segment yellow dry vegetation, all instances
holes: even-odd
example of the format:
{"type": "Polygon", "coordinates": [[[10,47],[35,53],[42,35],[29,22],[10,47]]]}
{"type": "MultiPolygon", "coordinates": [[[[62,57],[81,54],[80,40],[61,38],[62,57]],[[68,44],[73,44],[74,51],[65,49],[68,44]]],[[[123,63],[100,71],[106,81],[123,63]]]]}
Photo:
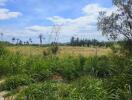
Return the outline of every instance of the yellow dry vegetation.
{"type": "MultiPolygon", "coordinates": [[[[96,50],[97,52],[97,54],[98,56],[105,55],[109,54],[111,51],[111,49],[110,48],[98,47],[97,49],[94,47],[79,47],[65,46],[61,46],[59,47],[59,51],[58,55],[59,57],[70,56],[80,56],[80,55],[85,57],[92,56],[96,55],[96,50]]],[[[23,55],[26,56],[31,56],[29,55],[36,56],[41,56],[43,55],[43,51],[47,50],[48,48],[48,47],[32,46],[10,46],[6,48],[8,49],[8,50],[14,53],[18,52],[23,55]]]]}

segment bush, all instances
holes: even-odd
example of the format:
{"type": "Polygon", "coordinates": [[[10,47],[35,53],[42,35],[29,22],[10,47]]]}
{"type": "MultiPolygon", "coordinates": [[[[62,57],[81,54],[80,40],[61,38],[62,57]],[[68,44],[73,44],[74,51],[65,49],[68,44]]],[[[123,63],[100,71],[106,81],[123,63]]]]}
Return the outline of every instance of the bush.
{"type": "Polygon", "coordinates": [[[73,80],[79,77],[83,74],[83,70],[81,69],[83,69],[83,65],[80,65],[80,59],[72,57],[67,57],[69,58],[60,59],[59,62],[60,63],[56,63],[58,64],[53,67],[52,68],[53,72],[59,73],[63,78],[69,81],[73,80]]]}
{"type": "Polygon", "coordinates": [[[22,56],[18,54],[11,54],[9,53],[8,55],[4,55],[1,59],[0,57],[0,74],[1,76],[14,75],[19,74],[24,72],[24,67],[23,69],[24,65],[24,61],[25,62],[22,56]]]}
{"type": "Polygon", "coordinates": [[[103,86],[103,82],[101,80],[91,77],[86,76],[84,77],[83,77],[75,81],[76,82],[72,84],[76,87],[76,88],[79,94],[82,94],[80,95],[81,99],[82,100],[107,100],[112,96],[108,95],[108,94],[104,87],[103,86]]]}
{"type": "Polygon", "coordinates": [[[32,83],[33,81],[34,80],[27,75],[15,75],[17,76],[12,76],[6,79],[4,83],[1,85],[1,89],[6,90],[12,90],[18,88],[18,87],[28,85],[32,83]]]}
{"type": "Polygon", "coordinates": [[[44,59],[40,58],[32,58],[27,61],[25,69],[26,69],[26,73],[30,75],[31,75],[32,78],[38,82],[43,81],[44,81],[51,78],[52,74],[51,70],[50,69],[47,65],[46,63],[47,59],[46,62],[44,59]]]}
{"type": "Polygon", "coordinates": [[[3,46],[0,42],[0,57],[8,53],[9,52],[5,49],[4,44],[3,46]]]}
{"type": "Polygon", "coordinates": [[[45,82],[41,84],[35,84],[31,85],[22,92],[19,96],[19,98],[18,100],[20,99],[20,97],[23,98],[25,97],[26,99],[31,100],[107,100],[111,97],[109,96],[108,96],[107,92],[103,87],[102,81],[100,80],[88,77],[84,77],[80,79],[71,84],[57,83],[49,82],[45,82]]]}
{"type": "Polygon", "coordinates": [[[87,74],[98,77],[103,78],[105,78],[111,75],[112,74],[111,69],[111,67],[108,57],[103,56],[101,57],[92,57],[88,59],[85,63],[83,70],[84,70],[85,74],[87,74]]]}
{"type": "Polygon", "coordinates": [[[72,94],[74,91],[74,89],[71,85],[59,83],[46,82],[42,84],[35,84],[31,85],[26,89],[25,89],[21,95],[22,96],[17,97],[20,98],[20,97],[22,98],[24,97],[30,100],[79,100],[75,98],[72,94]]]}
{"type": "Polygon", "coordinates": [[[59,47],[56,45],[52,45],[54,46],[50,47],[50,50],[52,54],[57,54],[59,50],[59,47]]]}
{"type": "Polygon", "coordinates": [[[119,100],[131,100],[132,98],[132,94],[131,96],[132,91],[131,86],[132,88],[132,77],[131,79],[132,73],[132,58],[127,58],[116,56],[114,56],[114,60],[112,57],[111,60],[113,63],[111,67],[113,72],[113,75],[106,80],[105,81],[104,86],[105,84],[106,89],[108,89],[108,92],[112,92],[113,94],[113,98],[115,98],[119,100]]]}

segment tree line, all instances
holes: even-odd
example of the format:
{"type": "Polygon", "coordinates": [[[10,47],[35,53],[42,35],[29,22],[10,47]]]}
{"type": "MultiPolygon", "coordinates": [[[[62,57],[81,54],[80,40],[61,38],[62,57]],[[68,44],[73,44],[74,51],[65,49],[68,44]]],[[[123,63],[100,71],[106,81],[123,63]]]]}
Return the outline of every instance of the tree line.
{"type": "Polygon", "coordinates": [[[105,47],[109,47],[112,43],[113,45],[113,42],[107,41],[99,41],[95,39],[90,39],[92,40],[88,39],[81,39],[77,37],[78,38],[74,37],[71,37],[70,44],[72,46],[89,46],[87,47],[94,46],[105,47]]]}

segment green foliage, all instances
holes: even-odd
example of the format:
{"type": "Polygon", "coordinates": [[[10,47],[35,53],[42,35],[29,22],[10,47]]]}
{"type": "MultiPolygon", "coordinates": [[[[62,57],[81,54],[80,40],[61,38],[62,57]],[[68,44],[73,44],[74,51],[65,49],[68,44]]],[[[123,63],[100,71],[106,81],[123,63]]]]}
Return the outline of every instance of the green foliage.
{"type": "MultiPolygon", "coordinates": [[[[21,97],[21,98],[25,96],[25,98],[29,99],[30,100],[79,100],[75,98],[72,96],[73,87],[70,85],[59,83],[46,82],[42,84],[35,84],[31,85],[22,92],[21,97]]],[[[18,98],[20,98],[19,96],[18,98]]]]}
{"type": "Polygon", "coordinates": [[[115,55],[111,58],[111,62],[114,62],[111,65],[111,67],[113,75],[106,80],[105,80],[104,84],[106,88],[110,92],[113,94],[113,98],[116,98],[118,100],[131,100],[132,98],[132,93],[131,95],[132,89],[131,90],[132,84],[132,77],[131,79],[132,73],[132,58],[127,58],[120,56],[115,55]]]}
{"type": "Polygon", "coordinates": [[[1,85],[1,89],[4,90],[12,90],[18,88],[18,87],[28,85],[32,83],[33,81],[34,80],[27,75],[15,75],[17,76],[12,76],[6,79],[4,83],[1,85]]]}
{"type": "Polygon", "coordinates": [[[24,63],[25,63],[23,58],[22,58],[20,54],[8,54],[6,55],[2,56],[4,57],[0,57],[0,74],[1,76],[14,75],[18,74],[23,73],[24,69],[23,70],[24,63]]]}
{"type": "Polygon", "coordinates": [[[6,55],[8,52],[5,48],[3,44],[0,43],[0,57],[6,55]]]}
{"type": "Polygon", "coordinates": [[[59,52],[59,47],[57,45],[53,45],[50,49],[51,53],[53,54],[57,54],[58,50],[59,52]]]}
{"type": "Polygon", "coordinates": [[[108,96],[107,92],[103,87],[102,81],[91,77],[84,77],[76,81],[71,84],[57,83],[49,82],[45,82],[41,84],[35,84],[31,85],[22,92],[18,97],[18,98],[22,98],[24,97],[30,100],[39,100],[37,99],[42,100],[107,100],[111,97],[109,96],[108,96]]]}
{"type": "Polygon", "coordinates": [[[78,87],[76,88],[78,92],[79,92],[81,96],[79,97],[82,97],[82,100],[108,100],[111,96],[112,95],[108,95],[107,91],[105,90],[103,86],[103,82],[101,80],[91,77],[90,77],[87,76],[83,77],[75,81],[74,86],[78,87]]]}
{"type": "Polygon", "coordinates": [[[32,58],[27,60],[25,67],[26,73],[30,75],[31,75],[31,77],[37,81],[45,81],[46,79],[50,79],[52,75],[52,73],[49,67],[46,65],[45,60],[45,59],[40,58],[36,57],[38,58],[32,58]]]}
{"type": "Polygon", "coordinates": [[[47,49],[43,51],[43,55],[44,57],[48,57],[52,55],[56,55],[59,51],[59,46],[55,45],[53,45],[47,48],[47,49]]]}
{"type": "Polygon", "coordinates": [[[92,57],[87,60],[84,66],[84,69],[83,69],[86,74],[92,75],[98,77],[103,78],[107,77],[111,75],[111,72],[109,60],[107,57],[103,56],[101,57],[92,57]]]}
{"type": "MultiPolygon", "coordinates": [[[[29,57],[25,57],[21,55],[18,53],[14,54],[7,51],[0,56],[0,75],[1,77],[5,77],[5,82],[0,85],[0,90],[8,90],[13,91],[18,90],[21,86],[20,90],[22,91],[18,91],[18,100],[22,100],[26,98],[30,98],[34,100],[47,100],[102,100],[131,100],[132,98],[132,77],[132,57],[127,55],[124,54],[126,53],[121,53],[121,48],[116,45],[114,46],[117,46],[114,51],[114,52],[107,56],[102,56],[88,57],[88,58],[80,56],[78,57],[68,57],[60,58],[56,56],[52,55],[49,55],[45,57],[33,56],[29,57]],[[58,83],[53,83],[56,82],[58,83]]],[[[5,49],[4,46],[1,51],[5,49]]]]}
{"type": "Polygon", "coordinates": [[[69,58],[60,59],[59,63],[58,64],[58,65],[53,66],[52,69],[54,72],[58,73],[64,78],[67,80],[73,80],[81,76],[82,74],[83,65],[84,61],[83,60],[85,59],[81,58],[67,57],[69,58]]]}

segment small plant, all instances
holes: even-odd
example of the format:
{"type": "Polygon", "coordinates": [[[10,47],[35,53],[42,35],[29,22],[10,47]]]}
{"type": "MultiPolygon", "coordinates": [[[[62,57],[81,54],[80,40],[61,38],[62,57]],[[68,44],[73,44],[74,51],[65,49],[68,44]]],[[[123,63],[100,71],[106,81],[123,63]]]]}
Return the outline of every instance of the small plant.
{"type": "Polygon", "coordinates": [[[54,45],[50,47],[50,49],[51,53],[56,55],[58,53],[59,49],[58,45],[54,45]]]}
{"type": "Polygon", "coordinates": [[[50,52],[48,50],[44,50],[43,53],[44,58],[45,57],[50,55],[50,52]]]}

